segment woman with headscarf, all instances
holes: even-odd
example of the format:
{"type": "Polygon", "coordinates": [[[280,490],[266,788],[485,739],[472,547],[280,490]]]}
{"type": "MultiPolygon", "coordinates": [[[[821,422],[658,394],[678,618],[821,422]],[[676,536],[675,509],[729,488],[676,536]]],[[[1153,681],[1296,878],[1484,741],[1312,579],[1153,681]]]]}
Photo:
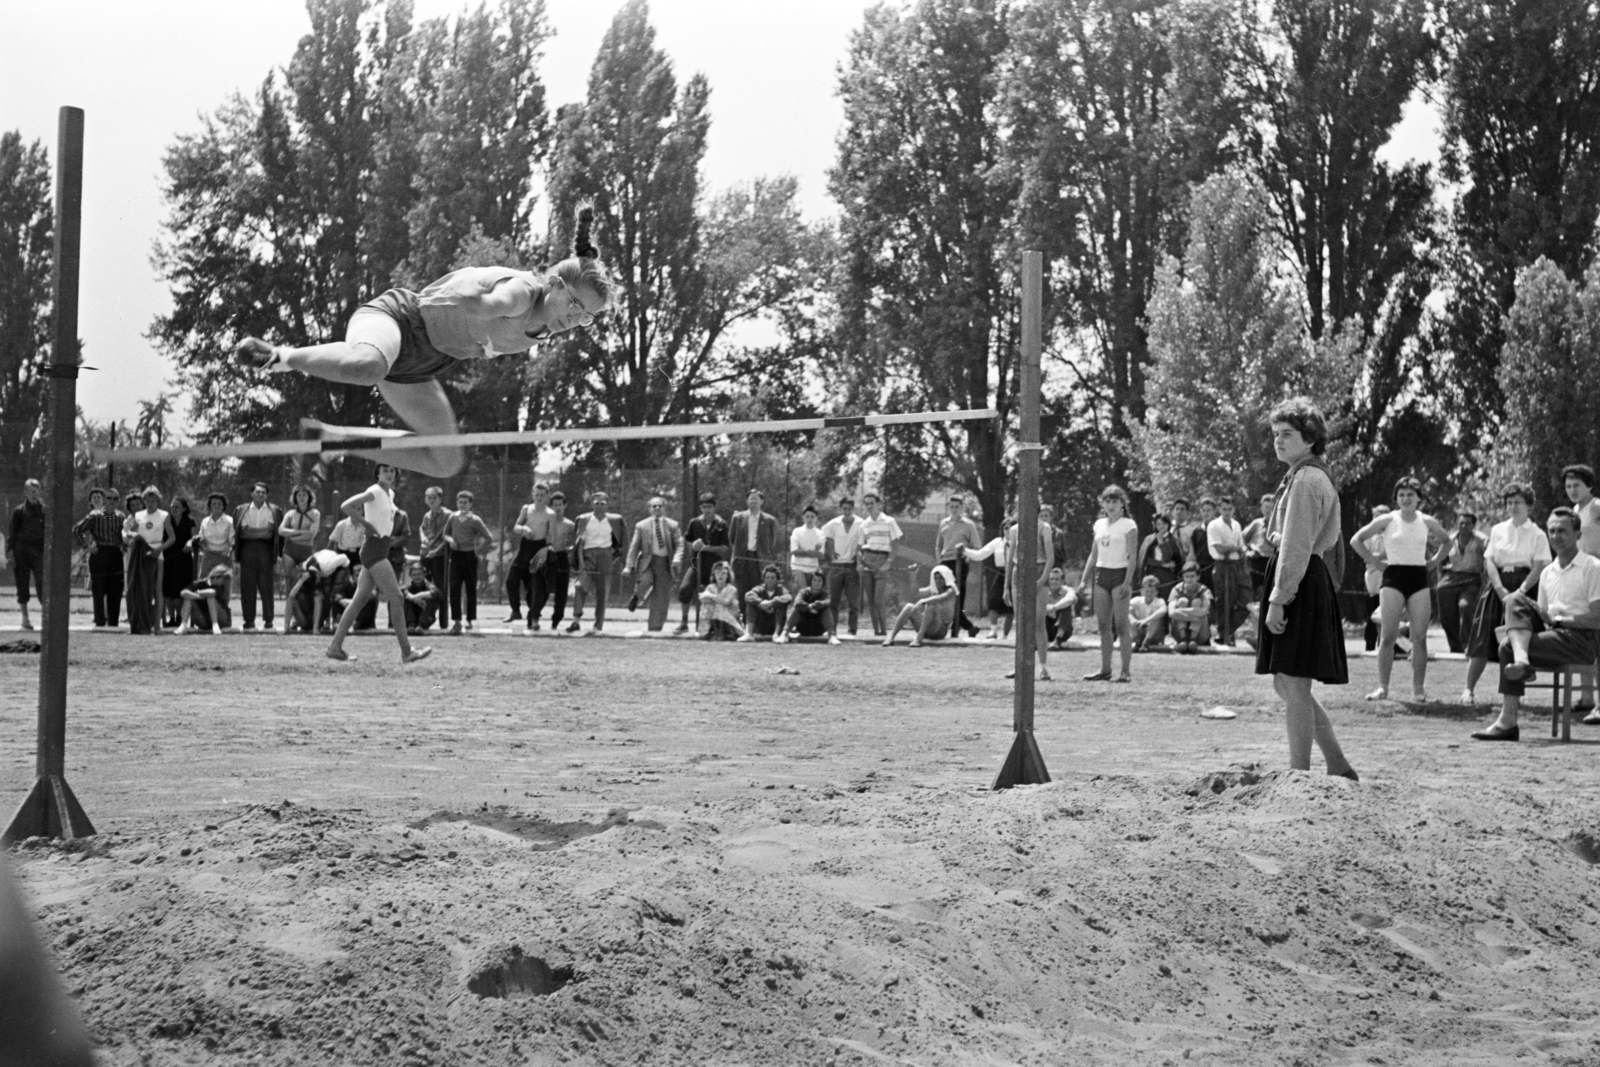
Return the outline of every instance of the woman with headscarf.
{"type": "Polygon", "coordinates": [[[941,564],[932,568],[929,586],[916,590],[920,599],[903,606],[882,646],[891,647],[899,631],[908,624],[912,626],[915,634],[907,647],[920,647],[926,640],[940,640],[949,633],[955,616],[958,596],[954,574],[949,567],[941,564]]]}

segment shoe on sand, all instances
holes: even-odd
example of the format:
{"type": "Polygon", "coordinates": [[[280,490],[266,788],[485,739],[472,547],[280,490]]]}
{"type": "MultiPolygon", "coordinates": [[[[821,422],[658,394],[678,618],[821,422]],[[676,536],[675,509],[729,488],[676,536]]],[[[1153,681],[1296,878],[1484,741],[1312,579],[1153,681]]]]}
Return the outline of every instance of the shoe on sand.
{"type": "Polygon", "coordinates": [[[425,646],[421,648],[413,648],[410,653],[402,658],[402,663],[407,664],[416,662],[426,658],[430,655],[433,650],[431,646],[425,646]]]}

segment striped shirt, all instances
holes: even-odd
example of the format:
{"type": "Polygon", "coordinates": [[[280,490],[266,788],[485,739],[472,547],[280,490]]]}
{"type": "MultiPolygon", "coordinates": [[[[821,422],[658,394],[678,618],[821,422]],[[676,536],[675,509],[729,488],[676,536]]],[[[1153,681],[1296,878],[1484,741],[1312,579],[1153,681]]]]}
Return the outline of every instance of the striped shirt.
{"type": "Polygon", "coordinates": [[[122,529],[127,516],[118,509],[102,509],[91,512],[73,527],[73,535],[80,538],[87,533],[92,537],[97,547],[104,547],[108,546],[120,548],[122,544],[122,529]]]}

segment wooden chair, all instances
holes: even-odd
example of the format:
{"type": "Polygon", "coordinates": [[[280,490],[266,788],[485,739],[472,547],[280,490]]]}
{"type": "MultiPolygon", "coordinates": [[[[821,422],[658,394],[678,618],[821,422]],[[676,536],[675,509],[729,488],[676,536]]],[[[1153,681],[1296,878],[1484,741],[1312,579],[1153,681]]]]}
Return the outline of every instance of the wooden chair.
{"type": "Polygon", "coordinates": [[[1597,674],[1596,662],[1569,663],[1548,671],[1549,681],[1534,681],[1525,684],[1525,690],[1547,689],[1552,693],[1551,736],[1570,743],[1573,706],[1575,702],[1575,691],[1580,690],[1582,680],[1586,678],[1593,682],[1597,674]]]}

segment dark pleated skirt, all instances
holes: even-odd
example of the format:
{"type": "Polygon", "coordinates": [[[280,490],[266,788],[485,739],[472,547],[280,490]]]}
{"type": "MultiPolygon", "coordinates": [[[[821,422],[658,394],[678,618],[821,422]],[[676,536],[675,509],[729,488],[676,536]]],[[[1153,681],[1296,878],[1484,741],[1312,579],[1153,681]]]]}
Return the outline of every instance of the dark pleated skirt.
{"type": "MultiPolygon", "coordinates": [[[[1492,586],[1484,582],[1473,615],[1466,651],[1468,658],[1480,658],[1488,660],[1498,660],[1499,640],[1495,633],[1496,628],[1502,626],[1505,620],[1503,602],[1496,594],[1492,586]]],[[[1520,587],[1526,580],[1531,570],[1525,568],[1501,570],[1502,585],[1509,590],[1520,587]]]]}
{"type": "MultiPolygon", "coordinates": [[[[1255,673],[1305,677],[1328,684],[1341,685],[1348,683],[1348,669],[1337,592],[1321,556],[1312,555],[1295,598],[1285,608],[1285,630],[1280,634],[1273,634],[1262,622],[1255,673]]],[[[1270,593],[1275,580],[1278,556],[1268,562],[1264,588],[1270,593]]]]}
{"type": "Polygon", "coordinates": [[[160,618],[157,601],[158,589],[158,566],[161,557],[150,550],[147,543],[140,537],[132,541],[132,548],[126,602],[130,634],[151,634],[160,618]]]}

